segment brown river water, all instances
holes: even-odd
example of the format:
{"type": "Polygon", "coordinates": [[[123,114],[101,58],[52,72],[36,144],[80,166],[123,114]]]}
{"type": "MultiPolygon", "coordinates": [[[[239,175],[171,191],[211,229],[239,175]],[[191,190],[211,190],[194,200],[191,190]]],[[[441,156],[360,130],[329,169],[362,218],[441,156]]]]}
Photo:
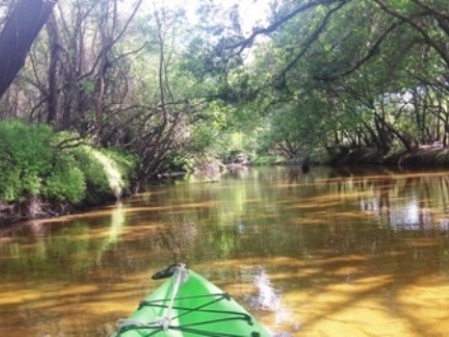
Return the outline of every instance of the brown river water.
{"type": "Polygon", "coordinates": [[[421,172],[394,172],[386,169],[368,170],[313,168],[306,176],[297,168],[276,167],[250,170],[228,175],[216,183],[193,182],[151,187],[148,192],[114,205],[67,217],[22,223],[0,231],[0,337],[57,337],[106,337],[113,331],[117,320],[128,316],[140,300],[160,283],[149,279],[153,273],[173,262],[184,262],[230,294],[277,336],[343,337],[404,336],[449,336],[449,171],[421,172]]]}

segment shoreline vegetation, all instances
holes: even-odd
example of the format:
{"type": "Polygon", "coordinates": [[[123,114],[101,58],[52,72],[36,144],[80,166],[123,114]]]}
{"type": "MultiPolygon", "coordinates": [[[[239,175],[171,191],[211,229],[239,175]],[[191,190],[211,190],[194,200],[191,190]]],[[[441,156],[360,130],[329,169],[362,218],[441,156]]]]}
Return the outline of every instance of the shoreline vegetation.
{"type": "Polygon", "coordinates": [[[375,148],[360,148],[349,150],[345,149],[332,157],[329,163],[331,166],[348,165],[376,165],[414,167],[418,168],[433,167],[449,167],[449,148],[438,144],[432,145],[424,145],[408,150],[402,150],[393,152],[383,155],[382,151],[378,150],[375,148]]]}
{"type": "Polygon", "coordinates": [[[197,2],[178,8],[163,3],[148,7],[143,0],[137,0],[123,8],[119,0],[93,0],[87,6],[81,1],[60,1],[57,10],[52,10],[56,1],[38,0],[8,1],[0,15],[0,108],[0,225],[26,219],[61,215],[106,203],[145,189],[151,184],[184,172],[199,182],[215,182],[227,171],[250,165],[296,164],[305,175],[316,164],[428,168],[449,166],[449,47],[449,15],[444,1],[351,1],[332,0],[300,1],[276,1],[247,35],[242,28],[246,19],[239,6],[229,6],[222,1],[197,2]]]}
{"type": "Polygon", "coordinates": [[[58,216],[114,201],[130,193],[131,183],[130,178],[136,163],[135,157],[112,150],[95,147],[88,141],[68,132],[56,132],[50,126],[43,124],[26,124],[17,120],[7,120],[0,122],[0,227],[24,220],[58,216]]]}
{"type": "MultiPolygon", "coordinates": [[[[87,141],[67,132],[55,132],[50,126],[43,124],[30,125],[14,120],[0,122],[0,227],[4,227],[20,221],[48,217],[55,217],[84,210],[90,207],[104,205],[131,194],[132,187],[136,182],[132,180],[133,173],[137,166],[137,161],[135,157],[112,150],[95,147],[87,141]]],[[[449,149],[440,145],[420,147],[410,151],[402,151],[385,156],[374,148],[363,148],[341,151],[322,164],[334,166],[353,165],[357,166],[376,165],[414,167],[449,167],[449,149]]],[[[208,164],[204,163],[205,167],[198,166],[195,173],[210,176],[209,171],[213,171],[213,181],[218,180],[219,173],[245,166],[258,165],[245,157],[244,163],[239,159],[226,165],[217,160],[208,164]]],[[[301,165],[302,161],[280,162],[260,161],[261,165],[275,164],[280,165],[301,165]]],[[[158,177],[163,179],[172,175],[168,173],[158,177]]]]}

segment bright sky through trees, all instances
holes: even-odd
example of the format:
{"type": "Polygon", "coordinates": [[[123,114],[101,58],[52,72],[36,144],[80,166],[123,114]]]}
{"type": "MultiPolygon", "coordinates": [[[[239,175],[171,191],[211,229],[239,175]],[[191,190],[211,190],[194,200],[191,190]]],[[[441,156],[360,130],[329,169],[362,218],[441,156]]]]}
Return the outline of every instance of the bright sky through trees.
{"type": "Polygon", "coordinates": [[[269,13],[269,0],[243,0],[235,2],[240,4],[240,13],[242,20],[242,24],[245,35],[251,32],[253,27],[260,25],[264,25],[266,23],[267,17],[269,13]]]}
{"type": "MultiPolygon", "coordinates": [[[[242,28],[245,34],[248,34],[252,32],[252,28],[258,26],[263,25],[266,23],[269,10],[269,6],[270,0],[215,0],[214,2],[226,9],[230,8],[235,5],[239,6],[242,28]]],[[[190,20],[193,22],[198,19],[195,13],[201,3],[201,0],[166,0],[157,2],[158,6],[162,6],[184,8],[190,20]]],[[[150,7],[152,2],[147,2],[150,7]]]]}

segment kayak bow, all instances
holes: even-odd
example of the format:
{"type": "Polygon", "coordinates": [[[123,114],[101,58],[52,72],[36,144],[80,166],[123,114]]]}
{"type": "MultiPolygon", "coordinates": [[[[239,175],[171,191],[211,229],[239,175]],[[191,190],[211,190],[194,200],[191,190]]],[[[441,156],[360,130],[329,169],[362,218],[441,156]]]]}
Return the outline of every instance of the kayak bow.
{"type": "Polygon", "coordinates": [[[266,337],[271,336],[258,321],[226,293],[198,274],[188,269],[182,264],[170,266],[154,275],[153,279],[170,277],[150,295],[143,300],[135,311],[126,319],[119,320],[115,337],[134,337],[153,336],[160,337],[164,336],[177,337],[205,336],[218,337],[266,337]]]}

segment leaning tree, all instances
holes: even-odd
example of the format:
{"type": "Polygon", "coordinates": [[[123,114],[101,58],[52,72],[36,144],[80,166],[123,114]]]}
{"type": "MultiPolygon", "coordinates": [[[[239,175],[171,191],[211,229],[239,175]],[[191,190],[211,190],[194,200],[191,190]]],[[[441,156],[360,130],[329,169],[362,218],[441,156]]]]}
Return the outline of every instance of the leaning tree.
{"type": "Polygon", "coordinates": [[[56,4],[57,0],[19,0],[8,16],[0,34],[0,97],[4,94],[18,73],[25,64],[25,60],[33,42],[43,26],[46,23],[54,5],[56,4]]]}

